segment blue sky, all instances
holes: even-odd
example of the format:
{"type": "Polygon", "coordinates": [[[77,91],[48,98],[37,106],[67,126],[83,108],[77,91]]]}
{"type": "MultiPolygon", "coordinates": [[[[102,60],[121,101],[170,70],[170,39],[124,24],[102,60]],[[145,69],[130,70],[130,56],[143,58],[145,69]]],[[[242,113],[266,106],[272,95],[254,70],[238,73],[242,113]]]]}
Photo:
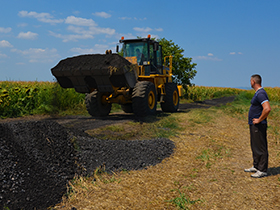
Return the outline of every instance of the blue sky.
{"type": "Polygon", "coordinates": [[[146,37],[149,33],[153,37],[170,39],[185,50],[184,56],[193,58],[193,62],[198,64],[196,69],[198,73],[192,82],[197,85],[202,86],[231,87],[250,87],[250,75],[257,73],[263,77],[263,86],[268,87],[280,86],[280,1],[276,0],[191,0],[149,0],[136,1],[128,0],[83,0],[79,1],[69,0],[27,0],[2,0],[0,10],[0,81],[6,80],[19,81],[54,81],[50,69],[56,65],[61,59],[81,54],[96,53],[104,53],[107,48],[115,51],[116,45],[121,37],[132,38],[139,36],[146,37]]]}

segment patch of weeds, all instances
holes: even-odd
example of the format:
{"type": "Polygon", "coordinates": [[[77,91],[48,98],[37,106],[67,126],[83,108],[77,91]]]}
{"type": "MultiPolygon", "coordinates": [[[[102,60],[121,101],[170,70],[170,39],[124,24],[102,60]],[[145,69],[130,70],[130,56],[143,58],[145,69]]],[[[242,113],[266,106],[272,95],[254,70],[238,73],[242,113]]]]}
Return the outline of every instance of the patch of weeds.
{"type": "Polygon", "coordinates": [[[104,184],[112,183],[115,182],[120,183],[121,182],[120,178],[118,181],[114,176],[114,175],[110,178],[105,178],[102,180],[104,184]]]}
{"type": "Polygon", "coordinates": [[[202,109],[204,110],[201,110],[197,109],[192,112],[191,119],[188,121],[194,124],[205,124],[211,121],[213,118],[208,111],[209,110],[202,109]]]}
{"type": "Polygon", "coordinates": [[[105,170],[105,166],[104,165],[102,166],[98,166],[100,167],[96,168],[93,175],[95,180],[98,180],[104,183],[105,184],[116,182],[120,183],[121,179],[119,179],[119,180],[115,178],[114,174],[112,175],[108,174],[105,170]]]}
{"type": "Polygon", "coordinates": [[[197,156],[196,159],[199,159],[205,162],[207,168],[210,168],[214,160],[215,162],[218,158],[219,159],[223,158],[224,149],[226,151],[225,154],[228,154],[229,150],[227,150],[222,146],[218,146],[215,148],[214,146],[214,149],[210,149],[210,148],[203,150],[201,155],[197,156]]]}
{"type": "Polygon", "coordinates": [[[214,157],[217,158],[222,158],[222,153],[223,147],[221,146],[219,146],[217,150],[213,152],[214,157]]]}
{"type": "Polygon", "coordinates": [[[77,142],[77,137],[73,136],[75,137],[70,138],[72,139],[70,140],[73,145],[75,150],[80,151],[80,148],[77,142]]]}
{"type": "Polygon", "coordinates": [[[124,131],[124,129],[123,125],[110,125],[106,127],[106,130],[109,130],[115,132],[119,132],[124,131]]]}
{"type": "Polygon", "coordinates": [[[171,136],[175,136],[180,128],[179,124],[180,120],[180,119],[175,113],[168,116],[161,116],[159,121],[156,122],[154,127],[154,131],[156,135],[157,138],[167,138],[171,136]]]}
{"type": "Polygon", "coordinates": [[[129,170],[125,169],[122,169],[121,172],[125,174],[127,173],[130,174],[129,170]]]}
{"type": "Polygon", "coordinates": [[[227,157],[231,157],[231,153],[230,149],[226,149],[225,152],[225,153],[227,157]]]}
{"type": "Polygon", "coordinates": [[[173,190],[171,191],[178,191],[179,195],[179,196],[174,198],[174,199],[169,200],[166,202],[169,202],[176,206],[179,209],[185,210],[189,209],[189,206],[194,204],[198,202],[202,202],[202,200],[201,199],[193,200],[192,200],[187,197],[186,197],[185,193],[183,193],[178,189],[173,190]]]}
{"type": "Polygon", "coordinates": [[[157,123],[161,126],[160,127],[172,129],[177,129],[179,128],[179,124],[178,123],[179,119],[175,116],[173,115],[171,115],[168,117],[161,118],[163,119],[161,120],[157,123]]]}
{"type": "Polygon", "coordinates": [[[225,112],[231,116],[236,117],[239,119],[247,119],[247,114],[250,106],[250,102],[254,94],[254,93],[248,91],[244,91],[237,95],[234,101],[229,106],[225,106],[221,107],[225,112]]]}
{"type": "Polygon", "coordinates": [[[122,111],[121,105],[114,103],[112,105],[111,112],[118,112],[122,111]]]}
{"type": "Polygon", "coordinates": [[[196,159],[200,159],[204,162],[206,162],[210,160],[210,158],[209,153],[210,149],[207,149],[202,151],[202,155],[196,157],[196,159]]]}
{"type": "Polygon", "coordinates": [[[279,144],[279,126],[278,125],[274,126],[275,125],[269,125],[268,128],[268,130],[270,130],[273,136],[276,140],[275,143],[276,145],[279,144]]]}
{"type": "Polygon", "coordinates": [[[190,175],[191,178],[193,178],[197,177],[197,174],[198,170],[194,168],[192,171],[194,172],[191,174],[190,175]]]}
{"type": "Polygon", "coordinates": [[[196,190],[196,187],[192,184],[188,186],[187,185],[187,189],[190,191],[196,190]]]}
{"type": "Polygon", "coordinates": [[[176,115],[176,113],[168,115],[165,113],[163,114],[159,114],[155,116],[147,116],[144,121],[138,122],[131,122],[121,123],[91,130],[86,131],[90,135],[100,139],[121,140],[133,140],[137,139],[140,140],[158,138],[167,138],[171,136],[175,136],[180,128],[179,123],[179,119],[176,115]]]}
{"type": "Polygon", "coordinates": [[[210,169],[208,168],[210,168],[212,164],[209,162],[206,163],[206,168],[210,169]]]}

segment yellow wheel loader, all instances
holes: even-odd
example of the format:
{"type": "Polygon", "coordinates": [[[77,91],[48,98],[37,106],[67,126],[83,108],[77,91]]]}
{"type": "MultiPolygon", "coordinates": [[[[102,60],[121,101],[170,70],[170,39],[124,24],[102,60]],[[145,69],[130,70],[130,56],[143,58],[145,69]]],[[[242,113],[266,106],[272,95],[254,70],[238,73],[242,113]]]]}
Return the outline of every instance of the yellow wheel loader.
{"type": "Polygon", "coordinates": [[[56,78],[61,87],[66,88],[73,88],[80,93],[86,93],[85,103],[88,113],[93,116],[106,116],[110,114],[112,102],[120,104],[124,112],[129,113],[133,113],[138,116],[152,115],[156,113],[157,102],[159,102],[163,112],[177,112],[179,105],[179,97],[181,94],[182,86],[178,86],[172,82],[172,56],[162,58],[162,49],[158,42],[152,39],[148,36],[147,38],[135,39],[125,39],[122,37],[117,46],[116,52],[120,51],[118,46],[122,45],[121,52],[122,56],[118,54],[112,54],[112,50],[107,50],[105,54],[98,54],[82,55],[62,60],[54,67],[50,70],[56,78]],[[166,67],[164,63],[170,63],[166,67]]]}

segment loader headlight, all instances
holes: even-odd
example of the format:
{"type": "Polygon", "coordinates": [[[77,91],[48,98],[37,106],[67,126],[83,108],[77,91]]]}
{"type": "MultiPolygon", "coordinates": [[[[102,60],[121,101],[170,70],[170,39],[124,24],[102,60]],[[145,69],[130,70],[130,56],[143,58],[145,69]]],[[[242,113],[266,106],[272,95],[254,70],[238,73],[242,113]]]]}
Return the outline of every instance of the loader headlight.
{"type": "Polygon", "coordinates": [[[144,60],[143,65],[150,65],[150,62],[149,61],[145,61],[144,60]]]}

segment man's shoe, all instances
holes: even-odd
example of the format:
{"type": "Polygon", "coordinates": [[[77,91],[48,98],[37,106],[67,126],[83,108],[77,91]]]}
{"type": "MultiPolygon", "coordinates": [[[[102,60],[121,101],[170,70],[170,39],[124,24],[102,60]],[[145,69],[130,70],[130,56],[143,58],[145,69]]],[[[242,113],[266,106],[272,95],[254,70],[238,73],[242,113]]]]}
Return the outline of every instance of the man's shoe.
{"type": "Polygon", "coordinates": [[[258,171],[250,176],[254,178],[259,178],[267,176],[267,173],[266,172],[262,172],[258,170],[256,170],[258,171]]]}
{"type": "Polygon", "coordinates": [[[258,170],[256,168],[252,167],[251,168],[245,169],[243,170],[246,172],[257,172],[258,170]]]}

